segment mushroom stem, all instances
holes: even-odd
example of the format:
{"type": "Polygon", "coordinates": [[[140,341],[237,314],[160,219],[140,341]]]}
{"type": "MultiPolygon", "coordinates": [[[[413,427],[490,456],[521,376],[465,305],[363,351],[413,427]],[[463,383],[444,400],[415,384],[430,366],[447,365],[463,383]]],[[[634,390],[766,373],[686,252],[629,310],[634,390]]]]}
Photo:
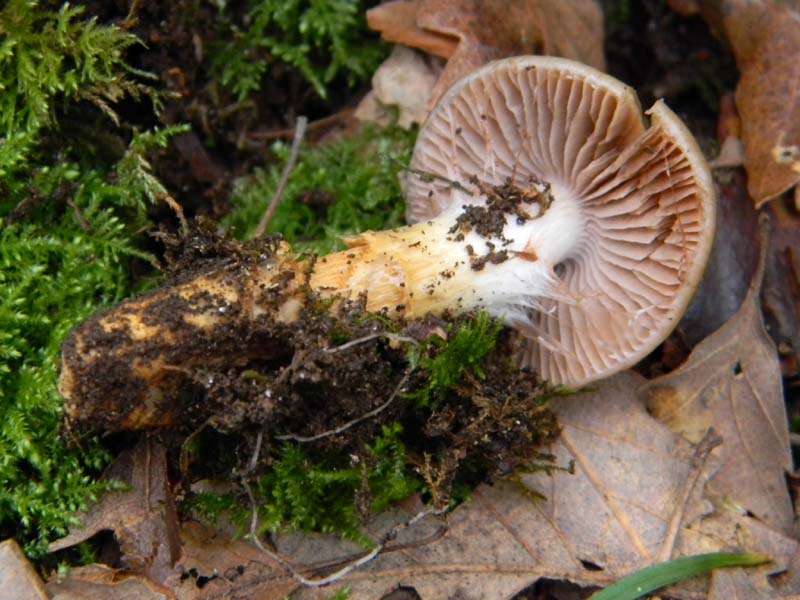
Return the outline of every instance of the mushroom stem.
{"type": "Polygon", "coordinates": [[[542,190],[524,193],[507,183],[482,201],[457,207],[429,221],[391,231],[367,232],[348,240],[349,249],[303,262],[283,243],[267,258],[232,266],[225,261],[177,283],[153,291],[91,318],[73,331],[63,349],[59,388],[65,399],[65,413],[77,423],[89,423],[108,429],[133,429],[166,425],[175,422],[187,408],[183,390],[198,385],[193,369],[225,370],[255,360],[270,360],[286,349],[281,339],[288,326],[307,315],[309,287],[323,298],[364,301],[367,310],[398,318],[416,318],[428,314],[459,313],[481,308],[509,321],[535,297],[548,295],[553,287],[552,262],[564,252],[547,254],[545,241],[563,231],[565,210],[542,190]]]}
{"type": "Polygon", "coordinates": [[[427,314],[460,313],[481,308],[503,319],[526,307],[539,306],[541,298],[550,296],[556,281],[553,268],[580,247],[583,224],[579,208],[566,197],[555,200],[560,192],[543,183],[524,191],[508,183],[489,189],[517,193],[516,201],[502,203],[492,196],[500,192],[491,192],[487,202],[464,204],[442,213],[433,219],[411,226],[389,231],[367,232],[346,240],[349,249],[319,258],[309,278],[310,287],[325,297],[338,296],[349,300],[363,295],[369,312],[385,311],[391,316],[414,318],[427,314]],[[546,189],[548,198],[545,204],[540,197],[546,189]]]}

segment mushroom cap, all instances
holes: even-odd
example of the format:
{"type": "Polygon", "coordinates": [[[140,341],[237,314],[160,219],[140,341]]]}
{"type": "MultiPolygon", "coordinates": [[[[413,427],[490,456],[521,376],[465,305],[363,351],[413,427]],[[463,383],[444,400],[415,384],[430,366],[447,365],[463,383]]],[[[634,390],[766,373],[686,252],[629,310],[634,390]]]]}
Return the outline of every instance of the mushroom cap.
{"type": "Polygon", "coordinates": [[[456,203],[475,202],[446,180],[467,184],[474,177],[493,186],[510,180],[523,189],[535,180],[549,183],[559,192],[553,202],[575,202],[585,225],[578,246],[553,270],[558,280],[552,298],[542,298],[537,309],[527,309],[514,325],[527,337],[520,358],[521,366],[531,367],[551,383],[579,386],[632,366],[663,341],[681,318],[700,280],[713,243],[717,201],[709,168],[690,131],[661,100],[648,110],[649,128],[634,90],[614,78],[583,64],[555,57],[529,56],[499,60],[485,66],[456,83],[440,100],[419,134],[406,182],[407,218],[411,223],[429,219],[456,203]],[[415,170],[435,174],[437,178],[415,176],[415,170]]]}

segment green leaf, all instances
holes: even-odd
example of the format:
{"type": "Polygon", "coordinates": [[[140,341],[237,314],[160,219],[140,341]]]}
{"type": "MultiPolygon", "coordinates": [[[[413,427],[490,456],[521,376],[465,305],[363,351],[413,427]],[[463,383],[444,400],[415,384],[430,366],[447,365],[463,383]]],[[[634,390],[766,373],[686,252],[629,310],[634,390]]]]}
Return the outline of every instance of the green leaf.
{"type": "Polygon", "coordinates": [[[770,562],[771,558],[765,554],[755,553],[710,553],[678,558],[643,569],[626,577],[614,584],[591,596],[591,600],[634,600],[661,588],[678,582],[693,576],[702,574],[717,568],[741,567],[756,566],[770,562]]]}

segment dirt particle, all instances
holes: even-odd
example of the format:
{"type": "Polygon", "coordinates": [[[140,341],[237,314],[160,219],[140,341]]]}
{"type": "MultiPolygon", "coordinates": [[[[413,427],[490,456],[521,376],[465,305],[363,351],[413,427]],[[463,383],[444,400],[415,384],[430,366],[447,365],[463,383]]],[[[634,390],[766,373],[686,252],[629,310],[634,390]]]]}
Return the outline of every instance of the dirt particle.
{"type": "Polygon", "coordinates": [[[472,177],[470,181],[486,199],[484,205],[463,205],[463,212],[456,218],[456,224],[447,232],[450,234],[474,232],[484,238],[495,238],[505,242],[509,241],[503,236],[508,215],[516,216],[517,224],[522,224],[526,221],[543,215],[552,203],[553,197],[550,191],[550,185],[533,179],[529,181],[531,187],[523,189],[514,184],[509,178],[503,185],[490,185],[480,181],[477,177],[472,177]],[[537,207],[537,213],[533,216],[528,208],[537,207]]]}

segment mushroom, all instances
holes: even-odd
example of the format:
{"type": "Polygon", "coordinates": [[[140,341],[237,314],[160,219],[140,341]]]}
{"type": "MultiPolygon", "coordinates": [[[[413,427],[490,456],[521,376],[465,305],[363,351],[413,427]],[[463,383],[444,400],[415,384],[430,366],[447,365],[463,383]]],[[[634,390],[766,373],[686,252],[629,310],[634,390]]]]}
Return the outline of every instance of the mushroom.
{"type": "Polygon", "coordinates": [[[650,108],[647,128],[633,90],[612,78],[580,63],[549,57],[520,57],[493,62],[454,85],[438,104],[419,135],[407,181],[408,217],[412,224],[396,230],[364,233],[346,240],[349,249],[312,260],[301,260],[284,244],[267,254],[248,252],[235,268],[226,260],[90,319],[71,334],[63,351],[59,388],[65,398],[65,412],[76,421],[99,423],[108,429],[149,427],[172,423],[180,413],[187,372],[196,365],[223,370],[281,350],[281,327],[303,318],[310,291],[331,301],[332,311],[345,300],[362,300],[366,309],[405,319],[484,309],[521,331],[527,339],[520,360],[552,383],[579,386],[631,366],[662,341],[678,321],[701,277],[715,231],[715,198],[708,168],[690,133],[662,101],[650,108]]]}
{"type": "Polygon", "coordinates": [[[436,106],[418,137],[407,182],[407,218],[412,223],[438,219],[485,201],[486,195],[468,194],[453,182],[478,182],[484,191],[505,187],[549,195],[541,213],[527,221],[508,219],[501,246],[512,257],[482,289],[487,309],[521,331],[527,339],[519,364],[532,368],[552,383],[580,386],[632,366],[661,343],[678,322],[699,283],[711,249],[715,228],[716,200],[710,172],[695,140],[679,118],[660,100],[648,110],[648,128],[634,90],[609,76],[582,64],[560,58],[536,56],[510,58],[490,63],[454,85],[436,106]]]}

